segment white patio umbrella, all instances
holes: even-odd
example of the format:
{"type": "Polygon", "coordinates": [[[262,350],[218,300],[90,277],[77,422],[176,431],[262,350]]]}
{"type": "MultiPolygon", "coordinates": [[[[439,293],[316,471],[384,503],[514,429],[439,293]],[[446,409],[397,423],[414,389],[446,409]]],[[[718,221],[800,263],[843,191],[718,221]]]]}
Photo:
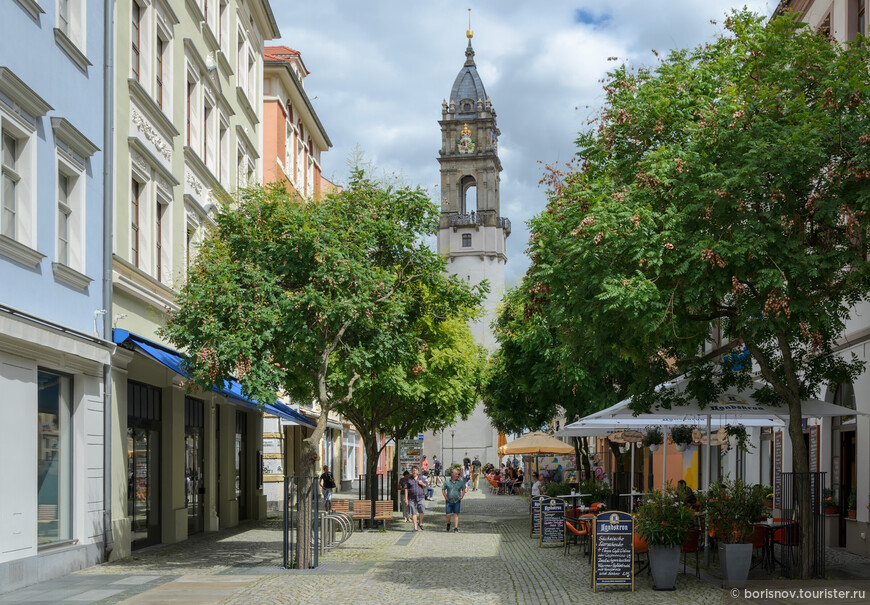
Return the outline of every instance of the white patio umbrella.
{"type": "MultiPolygon", "coordinates": [[[[646,418],[644,414],[639,417],[597,417],[593,414],[566,426],[555,434],[559,437],[574,437],[603,436],[615,431],[640,428],[652,424],[660,426],[664,429],[664,436],[666,441],[669,427],[682,424],[696,425],[706,419],[700,415],[692,416],[680,416],[676,414],[669,417],[646,418]]],[[[781,427],[785,425],[784,421],[774,415],[741,418],[739,422],[742,426],[759,427],[781,427]]],[[[708,436],[712,429],[719,429],[731,423],[735,423],[735,419],[721,416],[712,416],[708,428],[708,436]]],[[[662,490],[666,485],[666,478],[667,446],[663,449],[662,472],[662,490]]],[[[632,449],[632,470],[634,467],[634,449],[632,449]]]]}

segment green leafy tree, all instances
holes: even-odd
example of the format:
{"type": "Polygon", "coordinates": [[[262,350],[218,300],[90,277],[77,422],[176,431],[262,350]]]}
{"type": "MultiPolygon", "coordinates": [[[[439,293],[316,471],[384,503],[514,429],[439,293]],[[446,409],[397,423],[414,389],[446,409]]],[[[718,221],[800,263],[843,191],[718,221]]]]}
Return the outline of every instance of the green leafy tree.
{"type": "MultiPolygon", "coordinates": [[[[412,361],[386,367],[359,381],[353,398],[338,409],[358,429],[364,442],[368,465],[366,471],[367,499],[376,499],[377,461],[387,441],[378,445],[378,434],[386,434],[397,440],[429,430],[437,431],[454,423],[458,417],[467,418],[479,400],[481,378],[486,359],[484,350],[476,344],[467,323],[475,314],[475,308],[444,308],[436,315],[420,315],[418,320],[410,329],[418,343],[416,355],[412,361]]],[[[419,299],[425,301],[426,296],[422,291],[419,299]]],[[[428,303],[423,308],[432,308],[428,303]]]]}
{"type": "MultiPolygon", "coordinates": [[[[767,22],[747,12],[735,12],[727,18],[723,36],[696,49],[673,52],[653,69],[616,68],[605,81],[606,100],[595,128],[579,135],[579,170],[555,175],[549,208],[532,222],[532,264],[526,280],[548,293],[548,304],[559,309],[562,330],[584,325],[595,327],[587,344],[600,354],[631,362],[633,368],[624,386],[638,411],[657,403],[670,407],[691,398],[708,405],[727,387],[752,385],[750,363],[717,363],[698,354],[714,329],[738,351],[745,349],[768,386],[755,393],[758,399],[786,406],[795,472],[808,472],[808,457],[801,430],[801,400],[816,394],[821,386],[851,381],[864,368],[860,362],[832,354],[852,307],[866,299],[870,286],[868,254],[870,156],[868,46],[860,43],[845,48],[815,34],[789,14],[767,22]],[[655,386],[678,372],[690,380],[685,397],[655,386]]],[[[807,484],[798,477],[796,488],[801,519],[802,575],[810,575],[813,540],[807,484]]]]}
{"type": "MultiPolygon", "coordinates": [[[[438,210],[420,188],[380,186],[358,170],[347,189],[314,204],[291,198],[282,187],[252,188],[242,191],[237,205],[218,214],[216,227],[203,244],[178,299],[180,307],[168,320],[163,333],[176,345],[192,353],[187,367],[192,383],[200,386],[220,383],[232,374],[240,379],[245,393],[262,402],[273,400],[280,391],[299,401],[317,401],[321,414],[316,427],[302,443],[301,472],[309,478],[317,474],[318,446],[330,412],[352,400],[356,382],[380,368],[412,363],[420,345],[410,326],[429,310],[417,300],[420,289],[426,289],[434,309],[473,307],[480,295],[444,271],[444,261],[422,241],[436,230],[438,210]]],[[[314,486],[309,479],[302,487],[297,566],[308,568],[311,510],[305,497],[314,486]]]]}

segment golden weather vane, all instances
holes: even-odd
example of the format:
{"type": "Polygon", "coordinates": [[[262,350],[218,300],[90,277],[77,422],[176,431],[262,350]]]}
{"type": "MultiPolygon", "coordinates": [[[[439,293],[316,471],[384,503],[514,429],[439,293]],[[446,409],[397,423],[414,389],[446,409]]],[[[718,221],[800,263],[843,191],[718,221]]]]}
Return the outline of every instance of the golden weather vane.
{"type": "Polygon", "coordinates": [[[470,40],[473,36],[473,32],[471,28],[471,8],[468,8],[468,20],[469,24],[468,25],[468,29],[466,34],[468,39],[470,40]]]}

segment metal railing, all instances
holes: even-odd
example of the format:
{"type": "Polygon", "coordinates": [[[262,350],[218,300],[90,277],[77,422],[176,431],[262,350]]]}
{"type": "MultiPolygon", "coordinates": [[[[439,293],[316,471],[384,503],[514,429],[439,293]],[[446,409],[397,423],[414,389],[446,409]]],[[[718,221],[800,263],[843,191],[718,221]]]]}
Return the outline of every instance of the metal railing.
{"type": "Polygon", "coordinates": [[[298,553],[303,548],[307,548],[308,559],[311,563],[311,568],[317,568],[319,561],[319,554],[321,549],[320,530],[320,501],[318,483],[318,476],[284,476],[283,553],[283,567],[299,569],[298,553]],[[311,514],[311,521],[310,534],[312,538],[307,545],[300,545],[300,505],[305,504],[307,500],[311,514]]]}
{"type": "MultiPolygon", "coordinates": [[[[376,475],[377,489],[378,500],[386,500],[391,499],[389,496],[393,473],[393,471],[388,471],[385,473],[376,475]]],[[[358,476],[358,500],[367,499],[366,495],[367,491],[366,487],[367,483],[367,477],[364,473],[358,476]]]]}
{"type": "Polygon", "coordinates": [[[781,518],[795,521],[795,523],[781,530],[779,560],[785,576],[792,577],[794,567],[798,566],[805,548],[811,548],[811,572],[813,577],[825,578],[825,521],[823,499],[823,487],[825,483],[825,472],[811,472],[807,473],[781,472],[782,500],[781,518]],[[807,546],[801,538],[799,503],[799,489],[803,485],[808,491],[811,514],[811,527],[812,544],[807,546]]]}

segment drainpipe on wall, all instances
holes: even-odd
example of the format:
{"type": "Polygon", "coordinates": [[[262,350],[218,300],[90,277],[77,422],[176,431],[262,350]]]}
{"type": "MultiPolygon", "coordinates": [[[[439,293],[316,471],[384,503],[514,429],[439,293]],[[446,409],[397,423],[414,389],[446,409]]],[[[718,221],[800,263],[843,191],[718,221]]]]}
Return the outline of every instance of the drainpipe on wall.
{"type": "MultiPolygon", "coordinates": [[[[114,137],[113,41],[113,20],[114,0],[104,0],[104,61],[103,70],[104,82],[103,192],[103,306],[108,312],[103,315],[103,338],[113,343],[112,326],[113,309],[112,290],[113,195],[114,137]]],[[[114,547],[112,525],[112,393],[112,366],[111,362],[103,367],[104,387],[104,522],[103,551],[104,561],[108,561],[114,547]]]]}

